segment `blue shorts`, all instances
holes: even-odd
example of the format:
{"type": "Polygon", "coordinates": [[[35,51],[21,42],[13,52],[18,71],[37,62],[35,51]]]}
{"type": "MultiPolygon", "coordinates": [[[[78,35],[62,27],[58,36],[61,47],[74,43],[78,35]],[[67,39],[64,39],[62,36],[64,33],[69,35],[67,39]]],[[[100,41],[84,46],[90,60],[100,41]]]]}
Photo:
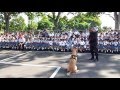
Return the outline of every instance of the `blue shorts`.
{"type": "Polygon", "coordinates": [[[98,45],[98,49],[103,49],[104,47],[104,45],[100,44],[98,45]]]}
{"type": "Polygon", "coordinates": [[[103,45],[104,49],[107,49],[107,45],[103,45]]]}
{"type": "Polygon", "coordinates": [[[111,50],[114,50],[114,45],[111,45],[111,50]]]}
{"type": "Polygon", "coordinates": [[[110,45],[107,45],[107,49],[110,49],[110,45]]]}
{"type": "Polygon", "coordinates": [[[118,48],[120,51],[120,45],[119,43],[118,48]]]}
{"type": "Polygon", "coordinates": [[[118,49],[118,45],[113,47],[116,49],[118,49]]]}

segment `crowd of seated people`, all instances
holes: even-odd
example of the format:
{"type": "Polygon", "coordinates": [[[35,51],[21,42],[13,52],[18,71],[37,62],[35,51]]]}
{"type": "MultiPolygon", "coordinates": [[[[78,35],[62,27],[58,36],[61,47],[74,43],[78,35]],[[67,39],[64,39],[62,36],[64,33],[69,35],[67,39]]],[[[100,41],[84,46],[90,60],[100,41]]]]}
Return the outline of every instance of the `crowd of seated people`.
{"type": "MultiPolygon", "coordinates": [[[[55,51],[68,52],[72,50],[70,49],[74,46],[78,47],[78,52],[82,52],[81,53],[85,52],[89,52],[89,43],[88,39],[89,33],[83,32],[77,32],[79,31],[72,32],[68,32],[50,33],[45,32],[47,31],[43,31],[38,33],[24,32],[20,32],[14,33],[16,32],[11,33],[7,33],[3,34],[0,35],[0,49],[4,49],[21,50],[31,50],[48,51],[55,51]]],[[[106,32],[100,33],[98,33],[98,49],[100,53],[120,53],[120,31],[115,30],[111,30],[106,32]]]]}

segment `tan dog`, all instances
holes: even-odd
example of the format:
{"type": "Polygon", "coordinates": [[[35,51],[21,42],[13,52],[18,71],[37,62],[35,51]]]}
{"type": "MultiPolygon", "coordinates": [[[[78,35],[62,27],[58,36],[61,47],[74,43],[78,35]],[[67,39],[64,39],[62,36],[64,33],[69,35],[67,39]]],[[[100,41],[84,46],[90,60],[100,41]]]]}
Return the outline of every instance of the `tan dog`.
{"type": "Polygon", "coordinates": [[[77,68],[76,64],[77,62],[77,49],[75,48],[72,49],[72,54],[68,64],[67,72],[68,71],[67,75],[70,75],[72,73],[76,73],[78,71],[77,68]]]}
{"type": "Polygon", "coordinates": [[[77,55],[78,51],[78,49],[76,48],[72,48],[72,55],[77,55]]]}

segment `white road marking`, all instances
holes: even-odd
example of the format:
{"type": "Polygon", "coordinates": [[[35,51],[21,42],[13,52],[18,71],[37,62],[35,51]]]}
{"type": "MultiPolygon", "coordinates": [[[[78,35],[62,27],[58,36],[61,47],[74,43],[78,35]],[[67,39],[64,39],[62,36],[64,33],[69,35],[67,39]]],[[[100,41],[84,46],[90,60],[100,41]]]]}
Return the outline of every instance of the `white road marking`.
{"type": "Polygon", "coordinates": [[[0,62],[0,63],[7,64],[17,65],[24,66],[29,66],[42,67],[46,67],[50,68],[48,67],[57,68],[54,72],[49,78],[54,78],[55,76],[61,68],[62,67],[56,66],[51,66],[45,65],[41,65],[29,64],[25,64],[17,63],[5,62],[0,62]]]}
{"type": "Polygon", "coordinates": [[[55,76],[61,68],[62,67],[58,67],[50,77],[50,78],[54,78],[55,76]]]}
{"type": "Polygon", "coordinates": [[[32,51],[30,51],[26,53],[18,54],[18,55],[7,58],[0,60],[0,63],[7,64],[17,65],[24,66],[29,66],[42,67],[50,67],[57,68],[54,72],[49,78],[54,78],[58,72],[61,68],[62,67],[56,66],[40,65],[30,64],[26,64],[16,63],[6,62],[6,61],[12,58],[14,58],[20,56],[21,56],[30,52],[32,51]]]}
{"type": "Polygon", "coordinates": [[[27,51],[29,52],[19,54],[11,57],[0,60],[0,63],[2,61],[6,61],[12,58],[14,58],[20,56],[21,56],[30,52],[32,51],[27,51]]]}

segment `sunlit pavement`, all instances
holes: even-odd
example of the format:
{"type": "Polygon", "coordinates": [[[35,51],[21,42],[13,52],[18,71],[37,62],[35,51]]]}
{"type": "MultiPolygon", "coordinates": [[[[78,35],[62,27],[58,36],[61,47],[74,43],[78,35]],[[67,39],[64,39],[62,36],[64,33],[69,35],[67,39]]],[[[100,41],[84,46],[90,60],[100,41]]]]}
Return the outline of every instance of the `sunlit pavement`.
{"type": "Polygon", "coordinates": [[[120,78],[120,55],[116,54],[99,54],[99,61],[97,62],[93,62],[88,60],[90,57],[90,53],[78,53],[78,57],[77,66],[79,70],[78,72],[69,76],[67,76],[67,74],[66,70],[68,61],[71,53],[69,52],[57,52],[47,51],[49,52],[43,51],[10,51],[2,50],[0,56],[1,56],[0,59],[0,78],[38,78],[76,78],[120,78]]]}

